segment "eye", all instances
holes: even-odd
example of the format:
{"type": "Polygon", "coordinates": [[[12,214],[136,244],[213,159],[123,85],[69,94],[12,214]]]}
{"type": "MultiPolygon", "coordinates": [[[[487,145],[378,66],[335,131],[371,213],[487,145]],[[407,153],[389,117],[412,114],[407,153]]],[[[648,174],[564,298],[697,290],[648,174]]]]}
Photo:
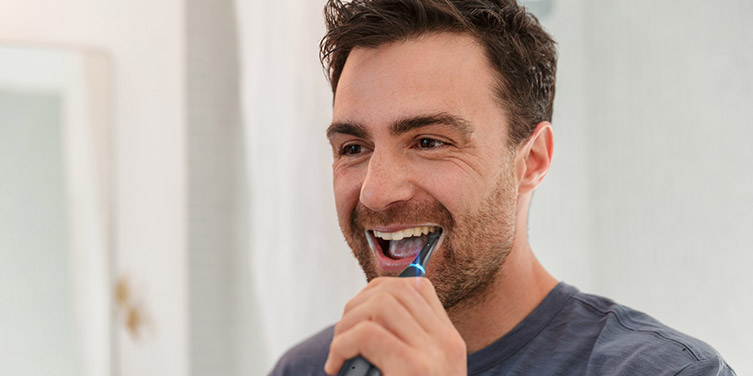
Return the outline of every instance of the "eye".
{"type": "Polygon", "coordinates": [[[431,149],[439,147],[445,145],[445,143],[441,141],[435,139],[429,138],[423,137],[425,138],[420,138],[417,143],[417,146],[422,149],[431,149]]]}
{"type": "Polygon", "coordinates": [[[355,155],[360,154],[363,150],[363,149],[362,145],[356,144],[348,144],[344,146],[343,146],[340,152],[340,155],[355,155]]]}

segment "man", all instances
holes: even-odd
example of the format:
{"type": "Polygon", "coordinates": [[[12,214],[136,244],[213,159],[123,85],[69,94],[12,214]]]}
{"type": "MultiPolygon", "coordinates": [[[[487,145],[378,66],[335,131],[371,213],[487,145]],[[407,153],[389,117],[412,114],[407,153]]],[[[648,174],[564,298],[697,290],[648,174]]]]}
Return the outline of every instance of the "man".
{"type": "Polygon", "coordinates": [[[333,149],[334,186],[339,224],[370,283],[346,305],[341,321],[291,349],[278,363],[272,375],[336,375],[347,359],[362,355],[386,375],[492,375],[503,374],[548,375],[731,375],[735,374],[710,346],[669,328],[643,314],[601,297],[584,294],[571,286],[556,281],[534,257],[527,239],[526,226],[531,195],[549,169],[553,147],[551,119],[556,67],[555,43],[530,14],[513,0],[358,0],[347,3],[330,0],[325,9],[328,31],[322,43],[322,59],[329,72],[334,95],[333,121],[326,132],[333,149]],[[440,244],[426,267],[427,278],[394,278],[411,263],[431,232],[441,232],[440,244]]]}

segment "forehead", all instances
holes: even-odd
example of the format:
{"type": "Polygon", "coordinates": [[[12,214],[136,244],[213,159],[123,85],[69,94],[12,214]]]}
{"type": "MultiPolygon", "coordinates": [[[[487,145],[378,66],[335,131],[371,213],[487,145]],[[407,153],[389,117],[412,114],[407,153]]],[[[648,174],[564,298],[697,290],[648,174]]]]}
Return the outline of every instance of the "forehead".
{"type": "Polygon", "coordinates": [[[376,48],[355,48],[349,55],[338,83],[333,112],[334,121],[356,121],[366,124],[387,124],[401,118],[443,112],[469,119],[491,116],[490,111],[499,113],[501,109],[494,94],[496,85],[493,72],[481,46],[470,35],[447,33],[438,33],[383,45],[376,48]]]}

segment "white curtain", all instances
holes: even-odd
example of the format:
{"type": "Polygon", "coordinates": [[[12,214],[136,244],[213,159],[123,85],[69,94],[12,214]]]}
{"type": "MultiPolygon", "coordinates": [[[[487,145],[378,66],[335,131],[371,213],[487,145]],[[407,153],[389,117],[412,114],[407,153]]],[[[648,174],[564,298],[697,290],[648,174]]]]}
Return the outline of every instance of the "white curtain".
{"type": "Polygon", "coordinates": [[[237,4],[242,74],[242,105],[249,172],[249,217],[248,236],[251,255],[251,281],[258,310],[261,346],[266,351],[260,359],[267,371],[284,351],[296,342],[337,320],[346,301],[365,285],[364,277],[342,238],[337,223],[331,186],[331,153],[324,133],[331,119],[331,93],[318,60],[318,43],[324,32],[322,2],[306,0],[275,1],[259,0],[238,0],[237,4]]]}

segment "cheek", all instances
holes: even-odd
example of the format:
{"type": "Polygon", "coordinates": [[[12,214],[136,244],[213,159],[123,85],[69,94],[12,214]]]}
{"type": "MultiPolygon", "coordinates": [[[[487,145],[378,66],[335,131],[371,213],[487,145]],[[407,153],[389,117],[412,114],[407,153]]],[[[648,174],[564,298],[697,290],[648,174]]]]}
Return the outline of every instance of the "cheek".
{"type": "Polygon", "coordinates": [[[333,188],[335,199],[337,213],[341,224],[345,221],[349,221],[352,213],[360,197],[360,191],[362,183],[362,179],[359,178],[359,174],[352,172],[345,172],[335,169],[333,172],[333,188]]]}
{"type": "Polygon", "coordinates": [[[470,210],[474,209],[480,199],[488,189],[488,182],[479,176],[467,174],[454,166],[445,169],[436,167],[430,170],[432,174],[424,176],[419,183],[430,196],[441,204],[454,216],[467,213],[470,210]]]}
{"type": "Polygon", "coordinates": [[[454,217],[467,212],[472,205],[473,199],[477,192],[477,188],[458,182],[454,182],[446,179],[441,182],[431,186],[428,190],[429,194],[449,211],[454,217]]]}

